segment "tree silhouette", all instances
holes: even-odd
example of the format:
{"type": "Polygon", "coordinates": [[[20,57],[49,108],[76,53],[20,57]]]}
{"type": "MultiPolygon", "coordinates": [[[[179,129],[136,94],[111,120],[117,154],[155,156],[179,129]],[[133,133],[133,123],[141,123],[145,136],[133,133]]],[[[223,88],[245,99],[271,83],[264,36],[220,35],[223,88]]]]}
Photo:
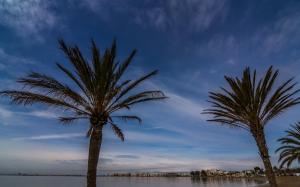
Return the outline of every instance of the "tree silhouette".
{"type": "Polygon", "coordinates": [[[51,107],[56,107],[68,111],[69,116],[63,116],[59,117],[59,121],[64,124],[69,124],[80,119],[87,119],[89,122],[89,128],[87,135],[90,139],[88,162],[87,183],[87,187],[96,187],[96,178],[98,161],[102,142],[103,127],[109,125],[117,136],[124,142],[124,134],[115,121],[117,119],[125,121],[130,121],[134,120],[141,122],[139,116],[122,114],[122,111],[130,109],[136,104],[165,99],[165,95],[159,90],[147,90],[139,92],[132,92],[145,81],[157,74],[157,71],[153,71],[135,80],[126,80],[123,76],[136,53],[134,49],[129,56],[121,63],[116,62],[116,42],[114,41],[111,47],[101,53],[93,40],[91,46],[92,56],[90,62],[83,56],[80,50],[77,46],[68,46],[63,40],[59,40],[59,44],[60,48],[66,56],[72,68],[67,68],[64,65],[57,63],[57,68],[76,86],[76,90],[69,85],[59,81],[54,77],[36,72],[32,72],[17,81],[25,87],[20,90],[8,90],[0,92],[1,95],[10,97],[13,103],[27,105],[38,103],[51,107]]]}
{"type": "Polygon", "coordinates": [[[296,95],[299,91],[294,89],[296,84],[292,82],[292,78],[288,80],[276,88],[273,88],[279,74],[279,70],[273,71],[272,65],[263,77],[257,81],[256,70],[252,73],[248,67],[244,70],[242,78],[225,76],[225,79],[229,85],[229,89],[221,88],[222,92],[210,92],[210,98],[209,102],[213,105],[203,113],[212,115],[212,117],[209,121],[228,125],[231,127],[244,129],[250,133],[254,138],[258,147],[260,155],[266,170],[266,175],[270,183],[271,187],[277,187],[277,184],[270,160],[267,144],[265,138],[265,134],[264,129],[270,120],[278,116],[287,109],[295,105],[299,104],[300,100],[296,95]]]}

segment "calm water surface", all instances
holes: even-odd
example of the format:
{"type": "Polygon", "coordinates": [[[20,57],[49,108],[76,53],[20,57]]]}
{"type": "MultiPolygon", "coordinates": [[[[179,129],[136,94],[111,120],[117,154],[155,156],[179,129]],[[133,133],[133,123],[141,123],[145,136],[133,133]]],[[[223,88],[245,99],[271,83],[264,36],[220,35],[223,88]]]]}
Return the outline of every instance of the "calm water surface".
{"type": "MultiPolygon", "coordinates": [[[[263,179],[230,179],[224,180],[218,179],[196,180],[192,180],[189,178],[151,178],[141,178],[129,177],[131,178],[123,177],[98,177],[98,186],[105,187],[116,187],[120,186],[125,187],[249,187],[264,183],[263,179]]],[[[3,187],[84,187],[86,183],[85,181],[85,177],[71,177],[33,176],[0,176],[0,186],[3,187]]]]}

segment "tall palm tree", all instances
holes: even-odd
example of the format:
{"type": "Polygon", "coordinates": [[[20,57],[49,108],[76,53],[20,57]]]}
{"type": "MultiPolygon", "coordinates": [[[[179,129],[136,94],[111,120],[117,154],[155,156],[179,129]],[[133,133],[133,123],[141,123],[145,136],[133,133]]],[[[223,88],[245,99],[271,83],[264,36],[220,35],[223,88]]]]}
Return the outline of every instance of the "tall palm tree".
{"type": "Polygon", "coordinates": [[[106,49],[102,55],[93,40],[91,46],[92,56],[90,62],[84,57],[77,46],[71,46],[66,44],[63,40],[59,40],[59,45],[72,67],[70,70],[62,64],[56,63],[57,67],[67,78],[73,82],[74,90],[72,86],[59,81],[54,77],[36,72],[32,72],[17,81],[25,87],[19,90],[8,90],[0,92],[0,95],[8,96],[13,103],[27,105],[38,103],[43,104],[47,106],[60,108],[67,111],[68,115],[59,117],[59,121],[64,124],[68,124],[80,119],[85,119],[89,120],[89,128],[87,135],[90,139],[88,162],[87,183],[87,187],[96,187],[96,180],[97,168],[102,139],[102,133],[104,125],[110,125],[112,129],[119,138],[124,142],[124,136],[121,130],[115,122],[116,119],[127,121],[134,120],[141,122],[140,117],[133,115],[121,115],[119,111],[128,110],[136,104],[150,101],[166,99],[165,95],[159,90],[149,90],[131,93],[146,80],[157,74],[157,71],[153,71],[135,80],[127,80],[123,78],[124,74],[136,53],[134,49],[129,56],[121,63],[116,62],[116,45],[115,40],[110,48],[106,49]]]}
{"type": "Polygon", "coordinates": [[[210,99],[211,107],[203,112],[212,115],[212,117],[209,121],[216,122],[220,124],[225,124],[234,127],[243,129],[249,132],[254,138],[258,147],[260,155],[266,170],[266,175],[270,183],[271,187],[276,187],[277,185],[276,179],[272,167],[265,138],[264,128],[270,120],[276,117],[287,109],[295,105],[300,103],[300,98],[295,95],[300,91],[293,88],[297,84],[293,83],[293,79],[289,79],[278,87],[274,89],[274,85],[279,73],[279,70],[273,71],[272,65],[263,77],[257,81],[256,70],[252,73],[248,67],[244,70],[242,78],[225,76],[225,79],[229,85],[228,89],[221,87],[222,92],[210,92],[210,99]]]}
{"type": "Polygon", "coordinates": [[[299,164],[300,162],[300,122],[299,122],[294,125],[291,126],[291,129],[290,129],[286,131],[287,135],[283,138],[278,139],[278,141],[283,145],[275,151],[277,152],[275,153],[280,152],[279,160],[280,164],[280,168],[282,168],[285,164],[288,168],[294,161],[298,161],[299,164]]]}

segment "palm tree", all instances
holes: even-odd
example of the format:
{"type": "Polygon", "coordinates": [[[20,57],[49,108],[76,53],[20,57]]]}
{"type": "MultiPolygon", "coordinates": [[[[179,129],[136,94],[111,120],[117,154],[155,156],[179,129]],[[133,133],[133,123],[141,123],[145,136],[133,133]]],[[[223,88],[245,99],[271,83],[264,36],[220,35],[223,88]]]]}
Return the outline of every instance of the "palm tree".
{"type": "Polygon", "coordinates": [[[260,155],[266,170],[266,175],[270,183],[271,187],[276,187],[277,185],[276,179],[272,167],[265,138],[264,128],[270,120],[276,117],[287,109],[295,105],[300,103],[300,97],[294,96],[300,91],[294,89],[296,83],[292,83],[294,79],[289,79],[278,87],[274,89],[274,85],[279,73],[279,70],[273,71],[272,65],[263,77],[257,81],[256,70],[252,73],[248,66],[243,72],[243,78],[225,76],[225,79],[229,85],[229,89],[221,88],[222,92],[210,92],[210,103],[212,104],[211,108],[204,111],[204,113],[212,115],[212,117],[209,121],[216,122],[220,124],[225,124],[234,127],[243,129],[249,132],[254,138],[258,147],[260,155]]]}
{"type": "Polygon", "coordinates": [[[140,117],[133,115],[121,115],[120,111],[129,109],[136,104],[150,101],[166,99],[165,95],[159,90],[148,90],[140,92],[135,91],[132,95],[132,91],[146,80],[157,74],[157,71],[153,71],[133,81],[124,79],[123,76],[136,53],[134,49],[129,56],[121,63],[116,63],[116,43],[115,40],[110,48],[106,49],[102,55],[93,40],[91,46],[92,56],[90,62],[84,57],[77,46],[73,46],[67,45],[63,40],[59,40],[59,45],[72,67],[72,69],[67,68],[61,64],[57,63],[57,67],[67,78],[73,82],[74,89],[69,85],[59,81],[54,77],[35,72],[32,72],[17,81],[25,87],[19,90],[8,90],[0,92],[0,95],[8,96],[13,103],[27,105],[38,103],[46,105],[50,107],[56,107],[68,111],[67,116],[63,116],[59,117],[59,121],[64,124],[68,124],[80,119],[85,119],[89,120],[89,128],[87,135],[90,139],[88,162],[87,183],[87,187],[96,187],[96,180],[97,168],[102,139],[102,130],[105,125],[110,125],[112,129],[119,138],[124,142],[124,135],[114,120],[118,119],[125,121],[135,120],[141,122],[140,117]]]}
{"type": "Polygon", "coordinates": [[[282,168],[285,164],[288,168],[293,163],[291,162],[298,161],[299,164],[300,162],[300,122],[299,122],[294,125],[291,126],[291,129],[290,129],[286,131],[287,135],[283,138],[278,139],[278,141],[283,145],[275,151],[277,152],[275,153],[280,152],[279,159],[280,164],[280,168],[282,168]]]}

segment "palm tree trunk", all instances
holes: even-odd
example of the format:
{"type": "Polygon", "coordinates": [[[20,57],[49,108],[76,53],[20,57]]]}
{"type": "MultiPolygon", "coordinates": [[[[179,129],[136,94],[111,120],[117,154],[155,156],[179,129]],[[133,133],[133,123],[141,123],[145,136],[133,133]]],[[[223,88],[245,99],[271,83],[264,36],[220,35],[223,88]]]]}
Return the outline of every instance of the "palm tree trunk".
{"type": "Polygon", "coordinates": [[[275,174],[273,171],[272,165],[270,161],[270,158],[267,146],[263,129],[261,129],[258,133],[254,135],[257,145],[259,149],[260,156],[263,162],[265,169],[266,176],[269,182],[270,186],[271,187],[276,187],[278,186],[276,180],[275,174]]]}
{"type": "Polygon", "coordinates": [[[99,157],[101,147],[102,139],[102,126],[100,126],[96,128],[95,129],[92,133],[90,138],[89,153],[88,162],[87,181],[87,187],[96,187],[97,168],[99,157]]]}

